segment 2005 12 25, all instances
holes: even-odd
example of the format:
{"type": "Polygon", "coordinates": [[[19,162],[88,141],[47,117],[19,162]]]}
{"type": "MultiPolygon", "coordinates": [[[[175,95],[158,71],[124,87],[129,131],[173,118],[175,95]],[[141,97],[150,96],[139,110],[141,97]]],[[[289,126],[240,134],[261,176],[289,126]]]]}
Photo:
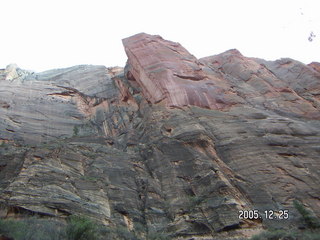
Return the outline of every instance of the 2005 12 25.
{"type": "Polygon", "coordinates": [[[287,210],[267,210],[263,211],[263,214],[260,214],[259,210],[240,210],[239,213],[239,219],[248,219],[252,220],[257,219],[262,219],[262,218],[270,220],[276,220],[274,219],[284,220],[289,219],[289,211],[287,210]]]}

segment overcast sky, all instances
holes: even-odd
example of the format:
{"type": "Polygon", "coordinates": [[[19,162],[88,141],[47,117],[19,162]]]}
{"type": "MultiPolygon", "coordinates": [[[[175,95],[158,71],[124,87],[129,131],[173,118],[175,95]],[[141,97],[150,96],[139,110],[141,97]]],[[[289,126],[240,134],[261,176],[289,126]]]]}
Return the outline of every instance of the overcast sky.
{"type": "Polygon", "coordinates": [[[112,1],[104,0],[56,0],[52,1],[44,0],[2,0],[0,17],[1,27],[1,37],[0,68],[4,68],[10,63],[15,63],[22,68],[37,71],[71,66],[81,64],[95,64],[108,66],[125,66],[126,56],[120,39],[142,32],[161,35],[165,39],[181,43],[187,50],[198,58],[218,54],[232,48],[236,48],[245,56],[263,58],[269,60],[275,60],[282,57],[290,57],[305,63],[316,61],[320,62],[320,27],[319,0],[269,0],[265,1],[255,0],[250,1],[230,0],[198,0],[194,1],[182,0],[163,0],[159,1],[145,0],[116,0],[112,1]],[[315,36],[312,41],[307,40],[312,30],[315,36]]]}

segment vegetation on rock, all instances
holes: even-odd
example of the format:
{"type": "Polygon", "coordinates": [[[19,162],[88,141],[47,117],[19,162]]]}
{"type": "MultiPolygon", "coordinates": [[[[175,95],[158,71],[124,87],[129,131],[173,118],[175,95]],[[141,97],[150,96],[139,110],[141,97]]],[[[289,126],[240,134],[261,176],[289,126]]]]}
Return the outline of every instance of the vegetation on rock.
{"type": "Polygon", "coordinates": [[[65,239],[65,228],[59,221],[55,220],[44,219],[31,217],[27,218],[21,220],[7,219],[6,220],[0,219],[0,236],[4,236],[13,238],[15,240],[60,240],[65,239]]]}
{"type": "Polygon", "coordinates": [[[66,230],[67,240],[85,240],[89,239],[92,240],[96,240],[97,238],[96,230],[96,226],[94,222],[89,219],[85,217],[79,216],[70,216],[68,220],[68,224],[66,230]]]}
{"type": "Polygon", "coordinates": [[[302,203],[296,200],[293,203],[294,206],[300,214],[302,219],[303,223],[306,224],[307,228],[314,229],[319,229],[320,227],[320,223],[319,219],[315,216],[308,210],[304,207],[302,203]]]}
{"type": "Polygon", "coordinates": [[[258,235],[252,236],[251,240],[320,240],[320,223],[318,218],[313,215],[310,211],[305,208],[301,202],[294,199],[293,204],[296,210],[300,213],[301,217],[301,222],[304,226],[302,230],[300,229],[270,229],[258,235]]]}

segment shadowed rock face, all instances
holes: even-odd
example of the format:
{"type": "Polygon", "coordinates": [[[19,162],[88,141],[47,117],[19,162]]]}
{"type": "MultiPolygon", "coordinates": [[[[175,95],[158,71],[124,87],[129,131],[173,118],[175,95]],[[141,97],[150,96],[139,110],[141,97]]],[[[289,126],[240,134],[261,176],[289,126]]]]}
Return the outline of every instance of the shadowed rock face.
{"type": "Polygon", "coordinates": [[[167,232],[174,237],[206,236],[211,239],[244,238],[265,226],[295,225],[299,217],[291,202],[296,199],[304,203],[311,211],[320,216],[319,186],[320,182],[320,127],[319,116],[320,74],[317,70],[318,63],[306,65],[291,59],[272,61],[244,57],[239,51],[234,50],[198,60],[180,45],[164,40],[158,36],[139,34],[123,40],[128,59],[125,69],[99,66],[81,66],[38,73],[27,72],[13,65],[0,71],[0,189],[1,217],[16,216],[25,212],[63,218],[71,214],[84,214],[112,227],[124,226],[142,239],[150,232],[167,232]],[[290,220],[239,220],[239,210],[258,209],[262,214],[266,210],[289,209],[290,220]]]}

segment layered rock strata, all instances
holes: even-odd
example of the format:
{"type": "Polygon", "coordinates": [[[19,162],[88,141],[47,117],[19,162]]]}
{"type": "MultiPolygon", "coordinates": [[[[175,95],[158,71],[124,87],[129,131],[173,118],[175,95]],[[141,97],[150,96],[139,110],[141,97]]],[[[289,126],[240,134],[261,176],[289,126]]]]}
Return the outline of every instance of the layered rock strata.
{"type": "Polygon", "coordinates": [[[159,36],[153,36],[142,33],[123,40],[123,44],[128,57],[128,63],[131,68],[132,79],[136,80],[142,88],[143,93],[147,100],[153,103],[165,102],[166,106],[175,107],[181,107],[191,105],[212,109],[223,109],[228,107],[239,101],[239,97],[234,93],[229,91],[230,85],[214,74],[211,69],[200,62],[184,48],[180,44],[164,40],[159,36]]]}
{"type": "Polygon", "coordinates": [[[128,62],[125,68],[106,68],[102,66],[81,66],[38,73],[30,73],[19,77],[18,73],[9,79],[7,70],[0,70],[0,197],[2,217],[15,217],[30,213],[62,219],[71,214],[83,214],[112,227],[123,226],[143,240],[151,233],[166,232],[170,237],[181,239],[200,237],[207,239],[244,239],[266,226],[288,226],[296,224],[300,217],[292,204],[293,200],[299,200],[316,215],[320,216],[319,186],[320,182],[320,127],[319,116],[320,74],[317,69],[318,63],[306,65],[291,59],[272,61],[244,57],[238,50],[230,50],[224,53],[198,60],[179,44],[164,40],[158,36],[139,34],[123,40],[128,62]],[[256,209],[263,214],[267,210],[289,209],[289,220],[268,220],[264,218],[255,220],[239,219],[239,211],[256,209]]]}

